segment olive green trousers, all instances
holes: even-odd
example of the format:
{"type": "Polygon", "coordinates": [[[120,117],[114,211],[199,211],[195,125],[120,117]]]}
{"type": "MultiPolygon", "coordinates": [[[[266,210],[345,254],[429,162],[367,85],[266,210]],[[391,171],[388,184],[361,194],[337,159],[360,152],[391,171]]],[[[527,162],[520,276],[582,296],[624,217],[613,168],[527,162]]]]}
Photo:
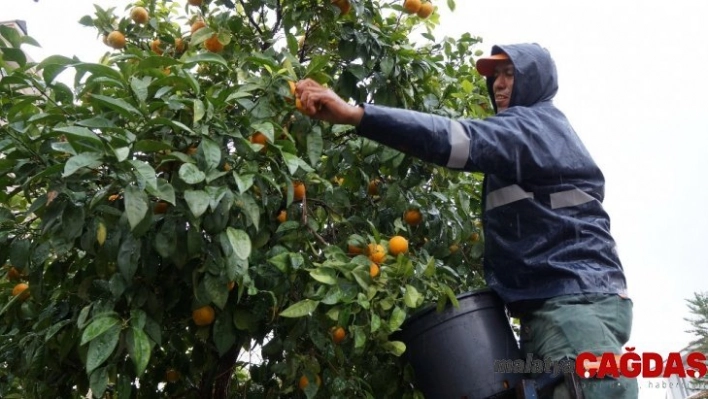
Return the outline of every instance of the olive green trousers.
{"type": "MultiPolygon", "coordinates": [[[[592,294],[562,296],[546,300],[541,307],[527,312],[520,315],[521,331],[521,350],[524,356],[531,355],[535,358],[557,361],[566,357],[573,359],[581,352],[590,352],[600,357],[605,352],[621,354],[623,345],[628,341],[631,331],[633,305],[631,300],[617,295],[592,294]]],[[[601,379],[595,378],[581,379],[580,381],[585,399],[636,399],[638,395],[638,384],[635,378],[618,378],[606,377],[601,379]]],[[[555,388],[552,399],[563,399],[572,398],[569,391],[562,382],[555,388]]]]}

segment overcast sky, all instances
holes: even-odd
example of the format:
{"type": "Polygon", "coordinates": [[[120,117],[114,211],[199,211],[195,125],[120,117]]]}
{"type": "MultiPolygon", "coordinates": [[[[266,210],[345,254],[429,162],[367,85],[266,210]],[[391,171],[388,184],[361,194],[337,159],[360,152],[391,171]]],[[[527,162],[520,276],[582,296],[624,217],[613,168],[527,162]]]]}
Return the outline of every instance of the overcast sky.
{"type": "MultiPolygon", "coordinates": [[[[636,0],[596,0],[589,2],[558,0],[457,1],[457,10],[450,14],[443,0],[432,0],[442,12],[442,24],[435,35],[458,36],[466,31],[485,40],[480,48],[487,53],[493,43],[537,42],[549,49],[558,66],[560,86],[555,104],[565,113],[603,171],[607,182],[605,205],[611,217],[612,229],[628,279],[630,294],[634,302],[634,326],[629,346],[635,346],[637,352],[658,352],[664,354],[682,349],[693,338],[687,333],[689,312],[685,300],[698,291],[708,291],[708,256],[703,251],[708,245],[708,189],[705,176],[708,166],[708,81],[704,70],[708,64],[708,2],[701,0],[644,1],[636,0]]],[[[82,16],[93,12],[91,0],[58,1],[4,0],[0,20],[21,19],[27,21],[29,32],[45,49],[29,52],[36,60],[52,54],[75,55],[86,61],[95,61],[106,50],[93,29],[80,26],[77,21],[82,16]]],[[[648,381],[640,381],[640,399],[663,398],[663,391],[651,387],[648,381]]],[[[119,11],[127,2],[101,0],[101,4],[120,4],[119,11]]]]}

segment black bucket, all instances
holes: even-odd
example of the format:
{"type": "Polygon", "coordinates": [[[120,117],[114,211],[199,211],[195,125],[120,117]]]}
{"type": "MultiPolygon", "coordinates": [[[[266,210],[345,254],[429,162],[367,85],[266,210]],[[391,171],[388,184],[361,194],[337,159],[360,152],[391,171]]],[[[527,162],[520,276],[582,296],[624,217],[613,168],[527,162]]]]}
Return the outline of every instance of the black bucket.
{"type": "Polygon", "coordinates": [[[403,325],[399,337],[407,346],[404,359],[411,363],[415,373],[416,387],[421,390],[427,399],[483,399],[513,387],[522,379],[523,374],[495,372],[495,361],[522,359],[521,353],[505,312],[502,300],[489,288],[458,295],[459,308],[449,306],[439,314],[434,307],[425,309],[411,316],[403,325]]]}

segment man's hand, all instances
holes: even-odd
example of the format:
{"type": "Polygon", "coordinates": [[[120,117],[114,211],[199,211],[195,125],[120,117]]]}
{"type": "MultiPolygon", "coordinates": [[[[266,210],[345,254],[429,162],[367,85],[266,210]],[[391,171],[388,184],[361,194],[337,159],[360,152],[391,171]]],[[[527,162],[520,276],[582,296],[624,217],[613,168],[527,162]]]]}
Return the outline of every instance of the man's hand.
{"type": "Polygon", "coordinates": [[[322,120],[337,124],[347,124],[357,126],[360,122],[364,112],[363,108],[349,104],[331,90],[310,79],[305,79],[296,83],[296,95],[300,100],[302,107],[304,113],[313,118],[322,120]]]}

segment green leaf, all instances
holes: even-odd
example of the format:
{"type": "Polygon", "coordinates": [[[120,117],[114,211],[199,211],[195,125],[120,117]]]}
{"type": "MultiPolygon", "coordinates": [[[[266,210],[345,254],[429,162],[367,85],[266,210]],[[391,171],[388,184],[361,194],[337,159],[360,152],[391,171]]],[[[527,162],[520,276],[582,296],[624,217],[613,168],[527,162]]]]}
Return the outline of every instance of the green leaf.
{"type": "Polygon", "coordinates": [[[97,369],[91,373],[89,379],[89,383],[93,397],[98,398],[102,398],[108,385],[109,380],[108,376],[107,367],[102,367],[97,369]]]}
{"type": "Polygon", "coordinates": [[[115,124],[111,121],[101,116],[96,116],[91,118],[75,122],[76,125],[84,126],[88,128],[102,129],[111,128],[116,128],[115,124]]]}
{"type": "Polygon", "coordinates": [[[76,71],[82,74],[89,71],[93,75],[99,77],[108,77],[118,82],[123,82],[123,77],[121,73],[117,70],[106,65],[91,63],[78,63],[74,65],[76,71]]]}
{"type": "Polygon", "coordinates": [[[74,126],[67,126],[54,129],[54,132],[58,132],[67,135],[67,138],[71,140],[72,139],[78,140],[85,139],[85,141],[93,143],[93,144],[102,145],[101,138],[86,127],[74,126]]]}
{"type": "Polygon", "coordinates": [[[90,152],[86,152],[73,156],[66,162],[62,176],[62,177],[66,177],[70,176],[80,169],[85,167],[94,168],[99,167],[102,163],[102,154],[90,152]]]}
{"type": "Polygon", "coordinates": [[[375,313],[371,312],[370,332],[372,333],[377,332],[381,325],[381,319],[379,315],[375,313]]]}
{"type": "Polygon", "coordinates": [[[52,338],[65,326],[73,322],[71,321],[73,320],[64,320],[55,324],[54,324],[48,328],[47,328],[44,339],[46,343],[47,342],[52,338]]]}
{"type": "Polygon", "coordinates": [[[449,9],[454,12],[456,7],[455,0],[447,0],[447,4],[449,9]]]}
{"type": "Polygon", "coordinates": [[[194,115],[193,116],[193,124],[195,124],[201,120],[204,116],[206,112],[204,104],[201,100],[195,99],[193,102],[194,115]]]}
{"type": "Polygon", "coordinates": [[[290,174],[293,175],[295,174],[297,170],[300,165],[300,159],[295,155],[285,152],[283,152],[282,155],[290,174]]]}
{"type": "Polygon", "coordinates": [[[390,341],[388,342],[387,342],[382,345],[383,349],[387,351],[395,356],[399,357],[400,356],[404,353],[406,349],[406,345],[403,342],[399,341],[390,341]]]}
{"type": "Polygon", "coordinates": [[[114,326],[118,325],[121,321],[120,319],[114,316],[106,316],[93,319],[91,323],[84,330],[81,338],[80,345],[83,345],[89,342],[98,337],[110,329],[114,326]]]}
{"type": "Polygon", "coordinates": [[[410,308],[414,308],[418,307],[422,303],[424,299],[423,297],[414,286],[410,285],[406,285],[405,289],[404,300],[405,305],[410,308]]]}
{"type": "Polygon", "coordinates": [[[236,229],[232,227],[228,227],[226,231],[227,237],[232,249],[237,257],[243,260],[247,260],[250,255],[252,247],[250,238],[246,232],[242,230],[236,229]]]}
{"type": "MultiPolygon", "coordinates": [[[[10,262],[13,266],[20,268],[25,268],[28,264],[30,248],[30,241],[26,240],[14,239],[10,245],[10,252],[9,256],[10,262]]],[[[83,216],[81,221],[74,222],[80,226],[84,225],[83,224],[83,216]]],[[[74,208],[73,206],[70,208],[74,208]]]]}
{"type": "Polygon", "coordinates": [[[143,374],[149,362],[151,355],[151,344],[149,338],[141,328],[131,327],[126,336],[126,345],[128,353],[135,365],[136,369],[136,374],[138,377],[143,374]]]}
{"type": "Polygon", "coordinates": [[[269,264],[270,263],[284,273],[287,271],[289,254],[288,252],[284,252],[279,254],[268,259],[269,264]]]}
{"type": "Polygon", "coordinates": [[[170,57],[158,56],[159,55],[154,55],[148,57],[141,61],[140,60],[139,69],[162,68],[172,66],[179,64],[180,62],[170,57]]]}
{"type": "Polygon", "coordinates": [[[146,76],[139,80],[136,76],[133,76],[130,82],[132,91],[141,103],[144,103],[147,98],[148,93],[148,89],[150,85],[152,78],[148,76],[146,76]]]}
{"type": "Polygon", "coordinates": [[[118,112],[123,116],[127,118],[133,118],[137,116],[142,116],[141,112],[136,108],[132,105],[123,99],[105,96],[96,94],[92,94],[91,97],[101,103],[118,112]]]}
{"type": "Polygon", "coordinates": [[[400,307],[396,306],[392,312],[391,317],[389,320],[388,325],[389,331],[393,332],[398,330],[405,320],[406,316],[406,312],[402,309],[400,307]]]}
{"type": "Polygon", "coordinates": [[[151,188],[150,186],[146,187],[146,191],[150,194],[173,205],[176,205],[176,200],[174,187],[166,180],[162,178],[157,178],[157,185],[156,189],[151,188]]]}
{"type": "Polygon", "coordinates": [[[184,60],[185,67],[190,67],[198,63],[215,63],[223,66],[228,68],[228,64],[224,58],[220,55],[213,53],[200,53],[195,55],[191,56],[184,60]]]}
{"type": "Polygon", "coordinates": [[[214,323],[213,332],[213,337],[214,343],[220,356],[223,356],[233,346],[236,341],[236,334],[233,321],[233,318],[229,310],[220,312],[214,323]]]}
{"type": "Polygon", "coordinates": [[[310,162],[310,165],[315,166],[319,163],[322,155],[323,147],[323,141],[320,129],[314,129],[311,133],[307,135],[307,151],[310,162]]]}
{"type": "Polygon", "coordinates": [[[187,184],[197,184],[203,181],[207,177],[196,165],[192,164],[183,164],[180,168],[178,172],[179,177],[187,184]]]}
{"type": "Polygon", "coordinates": [[[221,150],[218,144],[212,140],[206,138],[201,141],[200,146],[207,166],[207,170],[217,169],[221,161],[221,150]]]}
{"type": "Polygon", "coordinates": [[[220,309],[224,309],[225,306],[228,299],[228,291],[227,286],[223,279],[218,276],[213,275],[207,272],[204,281],[204,285],[208,294],[210,298],[220,309]]]}
{"type": "Polygon", "coordinates": [[[129,163],[133,166],[136,177],[140,186],[146,185],[152,189],[157,191],[157,179],[155,170],[146,162],[138,160],[130,160],[129,163]]]}
{"type": "Polygon", "coordinates": [[[18,63],[19,67],[24,67],[27,61],[25,53],[20,49],[11,48],[5,47],[0,47],[0,55],[2,55],[3,60],[6,61],[18,63]]]}
{"type": "Polygon", "coordinates": [[[118,343],[121,330],[119,326],[115,325],[98,337],[90,342],[87,354],[86,366],[86,370],[89,375],[109,358],[112,354],[118,343]]]}
{"type": "Polygon", "coordinates": [[[125,187],[124,194],[125,213],[126,213],[131,229],[135,229],[141,221],[145,218],[148,213],[149,207],[149,201],[147,196],[144,191],[131,184],[125,187]]]}
{"type": "Polygon", "coordinates": [[[188,206],[194,217],[198,218],[204,214],[208,208],[210,203],[210,199],[209,195],[205,192],[201,190],[185,190],[184,195],[185,201],[187,202],[188,206]]]}
{"type": "Polygon", "coordinates": [[[118,250],[117,263],[118,268],[126,281],[131,282],[135,273],[137,270],[138,264],[141,254],[140,240],[134,238],[132,234],[128,234],[118,250]]]}
{"type": "Polygon", "coordinates": [[[271,143],[275,141],[275,134],[273,125],[269,122],[263,122],[259,123],[255,123],[250,126],[255,131],[263,133],[268,139],[271,143]]]}
{"type": "Polygon", "coordinates": [[[333,285],[337,283],[336,275],[336,271],[333,269],[325,267],[314,269],[310,271],[310,276],[317,281],[324,284],[333,285]]]}
{"type": "Polygon", "coordinates": [[[466,80],[462,80],[462,82],[460,84],[462,88],[466,94],[470,94],[472,93],[474,89],[474,85],[472,83],[465,79],[466,80]]]}
{"type": "Polygon", "coordinates": [[[235,202],[236,206],[243,210],[246,215],[250,220],[253,224],[256,229],[259,229],[260,225],[260,221],[261,211],[260,207],[256,201],[252,196],[245,194],[241,195],[238,195],[235,202]]]}
{"type": "Polygon", "coordinates": [[[143,152],[145,153],[169,150],[172,148],[169,144],[160,141],[152,140],[140,140],[133,145],[133,149],[138,152],[143,152]]]}
{"type": "Polygon", "coordinates": [[[309,299],[305,299],[290,306],[279,314],[281,317],[294,318],[310,315],[314,312],[320,302],[309,299]]]}

